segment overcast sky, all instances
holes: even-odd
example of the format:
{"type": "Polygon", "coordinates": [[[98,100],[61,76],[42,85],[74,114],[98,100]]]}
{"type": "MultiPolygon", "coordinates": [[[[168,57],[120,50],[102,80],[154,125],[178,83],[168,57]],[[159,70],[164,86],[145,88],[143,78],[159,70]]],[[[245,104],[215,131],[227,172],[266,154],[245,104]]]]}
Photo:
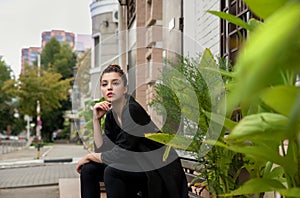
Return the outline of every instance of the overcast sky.
{"type": "Polygon", "coordinates": [[[10,66],[16,76],[19,76],[21,69],[21,48],[36,47],[41,47],[41,34],[43,31],[62,30],[76,34],[91,34],[91,18],[89,5],[93,0],[0,0],[0,56],[3,56],[5,62],[10,66]]]}

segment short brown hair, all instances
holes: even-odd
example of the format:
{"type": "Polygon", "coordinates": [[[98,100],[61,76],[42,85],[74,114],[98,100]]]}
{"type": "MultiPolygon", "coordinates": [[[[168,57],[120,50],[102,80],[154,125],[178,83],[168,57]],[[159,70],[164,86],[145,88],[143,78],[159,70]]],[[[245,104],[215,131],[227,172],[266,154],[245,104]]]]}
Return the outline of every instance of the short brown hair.
{"type": "Polygon", "coordinates": [[[105,73],[109,73],[114,72],[119,73],[123,81],[125,87],[126,85],[127,87],[127,79],[126,75],[119,65],[115,64],[111,64],[107,66],[103,71],[100,78],[100,83],[102,79],[102,78],[105,73]]]}

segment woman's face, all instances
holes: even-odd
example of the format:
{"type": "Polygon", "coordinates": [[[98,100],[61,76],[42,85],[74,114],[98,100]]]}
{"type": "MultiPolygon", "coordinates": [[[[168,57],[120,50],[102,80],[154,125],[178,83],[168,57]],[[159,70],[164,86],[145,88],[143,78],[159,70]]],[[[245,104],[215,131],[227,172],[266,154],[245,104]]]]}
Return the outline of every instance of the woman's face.
{"type": "Polygon", "coordinates": [[[119,73],[115,72],[112,72],[108,73],[104,73],[102,76],[101,83],[100,81],[101,86],[101,90],[102,94],[106,101],[113,102],[119,101],[121,99],[125,98],[125,94],[127,93],[127,86],[124,86],[124,83],[119,73]]]}

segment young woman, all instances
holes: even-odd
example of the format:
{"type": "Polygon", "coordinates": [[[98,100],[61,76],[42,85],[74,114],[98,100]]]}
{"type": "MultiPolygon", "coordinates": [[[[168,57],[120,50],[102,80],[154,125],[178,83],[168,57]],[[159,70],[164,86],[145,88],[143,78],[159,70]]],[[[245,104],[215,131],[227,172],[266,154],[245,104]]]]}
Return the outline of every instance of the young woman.
{"type": "Polygon", "coordinates": [[[100,78],[101,91],[105,101],[96,104],[93,109],[93,113],[95,153],[91,153],[82,158],[78,163],[76,169],[80,173],[81,189],[81,198],[99,198],[100,194],[100,190],[99,181],[104,181],[107,195],[108,198],[133,198],[137,197],[158,198],[188,198],[187,181],[180,162],[175,151],[171,149],[170,156],[167,161],[163,161],[164,146],[160,144],[145,138],[145,133],[154,133],[159,131],[145,110],[136,102],[134,98],[128,95],[127,79],[122,69],[117,65],[109,65],[103,72],[100,78]],[[105,116],[104,136],[103,136],[100,121],[105,116]]]}

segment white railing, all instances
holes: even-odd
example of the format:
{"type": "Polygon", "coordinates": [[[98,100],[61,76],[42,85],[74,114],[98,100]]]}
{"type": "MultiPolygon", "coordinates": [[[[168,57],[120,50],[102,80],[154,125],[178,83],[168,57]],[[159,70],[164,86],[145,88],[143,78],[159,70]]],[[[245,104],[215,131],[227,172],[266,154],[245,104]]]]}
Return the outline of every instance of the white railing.
{"type": "Polygon", "coordinates": [[[1,140],[0,143],[0,154],[4,154],[12,152],[17,150],[21,150],[22,148],[26,146],[27,141],[23,140],[1,140]]]}

